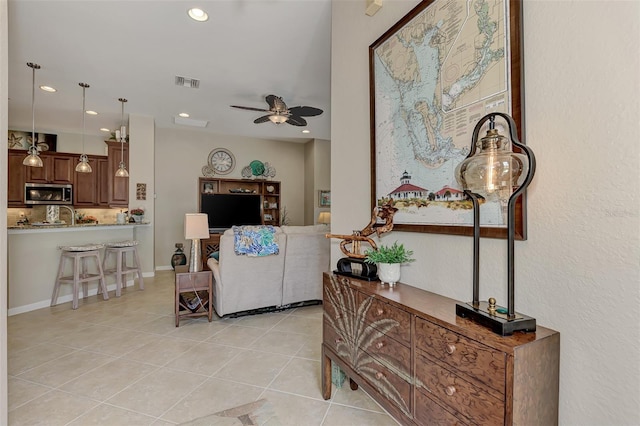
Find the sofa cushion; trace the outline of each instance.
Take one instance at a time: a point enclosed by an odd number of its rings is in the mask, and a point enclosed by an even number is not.
[[[329,231],[328,227],[324,225],[311,225],[307,226],[282,226],[282,231],[287,234],[291,234],[296,233],[296,234],[303,233],[325,233]]]

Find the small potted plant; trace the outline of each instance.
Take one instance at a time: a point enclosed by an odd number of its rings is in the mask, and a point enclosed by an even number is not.
[[[130,213],[136,223],[140,223],[144,217],[145,212],[143,208],[135,208],[130,211]]]
[[[381,245],[377,250],[367,250],[365,260],[368,263],[377,264],[379,280],[383,283],[387,283],[392,287],[400,278],[400,268],[401,264],[413,262],[416,259],[412,259],[413,251],[405,249],[404,244],[398,244],[397,241],[390,246]]]

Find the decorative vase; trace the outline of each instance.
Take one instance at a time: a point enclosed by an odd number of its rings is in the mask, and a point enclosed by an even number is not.
[[[144,215],[132,215],[133,219],[134,219],[135,223],[141,223],[144,217]]]
[[[378,263],[378,276],[380,280],[383,284],[387,282],[390,286],[394,286],[400,279],[400,263],[391,263],[393,264],[385,263]]]
[[[176,266],[181,265],[186,265],[187,263],[187,258],[183,251],[183,244],[181,243],[176,243],[175,245],[176,249],[171,258],[171,265],[174,270]]]

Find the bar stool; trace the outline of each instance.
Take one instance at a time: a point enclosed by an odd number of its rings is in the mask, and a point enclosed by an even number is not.
[[[109,275],[115,275],[116,283],[116,297],[121,296],[121,288],[126,287],[126,275],[129,273],[137,273],[138,277],[140,290],[144,290],[144,283],[137,248],[138,241],[134,240],[105,243],[105,250],[102,267],[103,268],[105,277]],[[107,269],[107,264],[111,255],[115,255],[115,266]],[[132,253],[132,260],[133,264],[130,267],[127,263],[127,253]]]
[[[83,298],[88,296],[88,281],[99,280],[98,292],[102,290],[104,300],[108,300],[105,279],[102,267],[100,261],[99,250],[105,246],[101,244],[91,244],[93,245],[69,246],[60,246],[61,254],[57,276],[55,283],[50,306],[56,306],[61,283],[62,284],[73,284],[73,298],[72,309],[78,309],[78,303],[79,287],[82,283]],[[71,276],[64,276],[65,264],[67,260],[71,260],[73,272]],[[88,261],[92,259],[95,261],[96,268],[99,273],[87,273]]]

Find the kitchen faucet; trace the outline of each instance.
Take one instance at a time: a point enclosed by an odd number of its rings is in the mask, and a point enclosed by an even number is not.
[[[69,210],[71,214],[71,225],[75,225],[75,212],[73,208],[66,205],[60,205],[60,207],[65,208]]]

